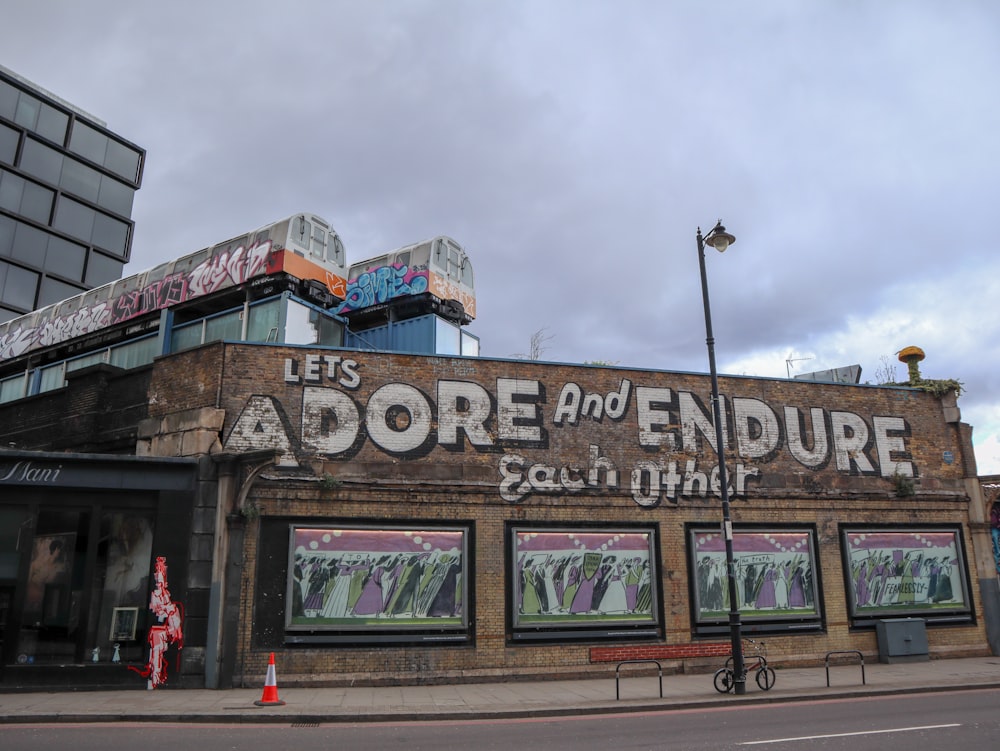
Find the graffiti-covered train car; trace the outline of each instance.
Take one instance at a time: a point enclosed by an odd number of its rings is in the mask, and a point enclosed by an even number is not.
[[[313,214],[300,213],[222,242],[0,324],[0,361],[61,343],[211,294],[242,285],[260,277],[283,273],[300,280],[319,282],[336,301],[344,300],[347,285],[345,250],[340,238],[327,221]]]
[[[349,318],[352,329],[357,330],[383,323],[387,320],[400,320],[432,313],[463,325],[471,322],[476,317],[476,302],[473,271],[468,255],[456,241],[446,236],[438,237],[410,245],[351,265],[348,271],[346,295],[337,313]]]

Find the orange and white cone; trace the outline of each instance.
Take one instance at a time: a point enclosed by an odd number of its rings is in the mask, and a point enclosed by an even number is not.
[[[277,687],[274,655],[272,651],[270,655],[265,684],[263,691],[262,698],[253,703],[258,706],[277,706],[284,705],[287,703],[279,699]]]

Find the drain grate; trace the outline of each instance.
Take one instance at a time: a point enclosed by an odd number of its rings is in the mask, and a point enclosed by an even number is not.
[[[291,727],[296,728],[312,728],[319,727],[320,723],[316,722],[302,722],[298,723],[292,723]]]

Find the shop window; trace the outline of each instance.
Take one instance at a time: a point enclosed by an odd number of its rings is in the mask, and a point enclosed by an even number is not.
[[[115,511],[101,514],[97,539],[90,538],[91,511],[42,508],[38,515],[27,575],[16,656],[17,664],[63,664],[77,662],[109,662],[116,658],[122,662],[139,662],[142,657],[152,551],[153,527],[151,515],[145,512]],[[86,571],[91,560],[94,564],[93,573]]]
[[[662,632],[656,537],[655,529],[624,527],[547,527],[510,525],[507,532],[509,543],[507,600],[512,639],[516,641],[647,638],[660,636]]]
[[[84,569],[87,549],[90,514],[86,512],[51,509],[39,512],[27,575],[19,641],[17,663],[26,664],[75,662],[80,659],[80,640],[85,623],[84,604],[85,600]]]
[[[92,658],[95,648],[100,662],[110,662],[116,655],[124,662],[137,662],[143,659],[145,630],[148,626],[148,606],[152,560],[153,524],[150,517],[141,512],[105,512],[101,518],[101,539],[97,551],[97,574],[90,600],[96,609],[90,619],[94,627],[85,640],[86,655]]]
[[[770,527],[735,530],[732,542],[734,570],[739,612],[746,633],[820,630],[823,625],[820,579],[817,563],[815,531],[811,528]],[[692,619],[696,634],[719,635],[729,632],[730,603],[727,558],[724,538],[718,525],[703,527],[691,525],[688,529],[688,564],[690,576]]]

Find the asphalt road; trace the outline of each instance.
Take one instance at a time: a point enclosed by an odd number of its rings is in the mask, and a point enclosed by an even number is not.
[[[219,751],[246,749],[257,751],[327,751],[334,749],[357,751],[439,751],[446,749],[472,749],[476,751],[631,751],[635,750],[706,751],[771,749],[841,751],[940,751],[947,748],[987,749],[1000,747],[1000,689],[974,690],[772,704],[722,706],[715,708],[559,718],[310,725],[199,725],[134,723],[59,725],[9,725],[1,730],[0,747],[6,751],[71,748],[75,751],[107,751],[114,748]]]

